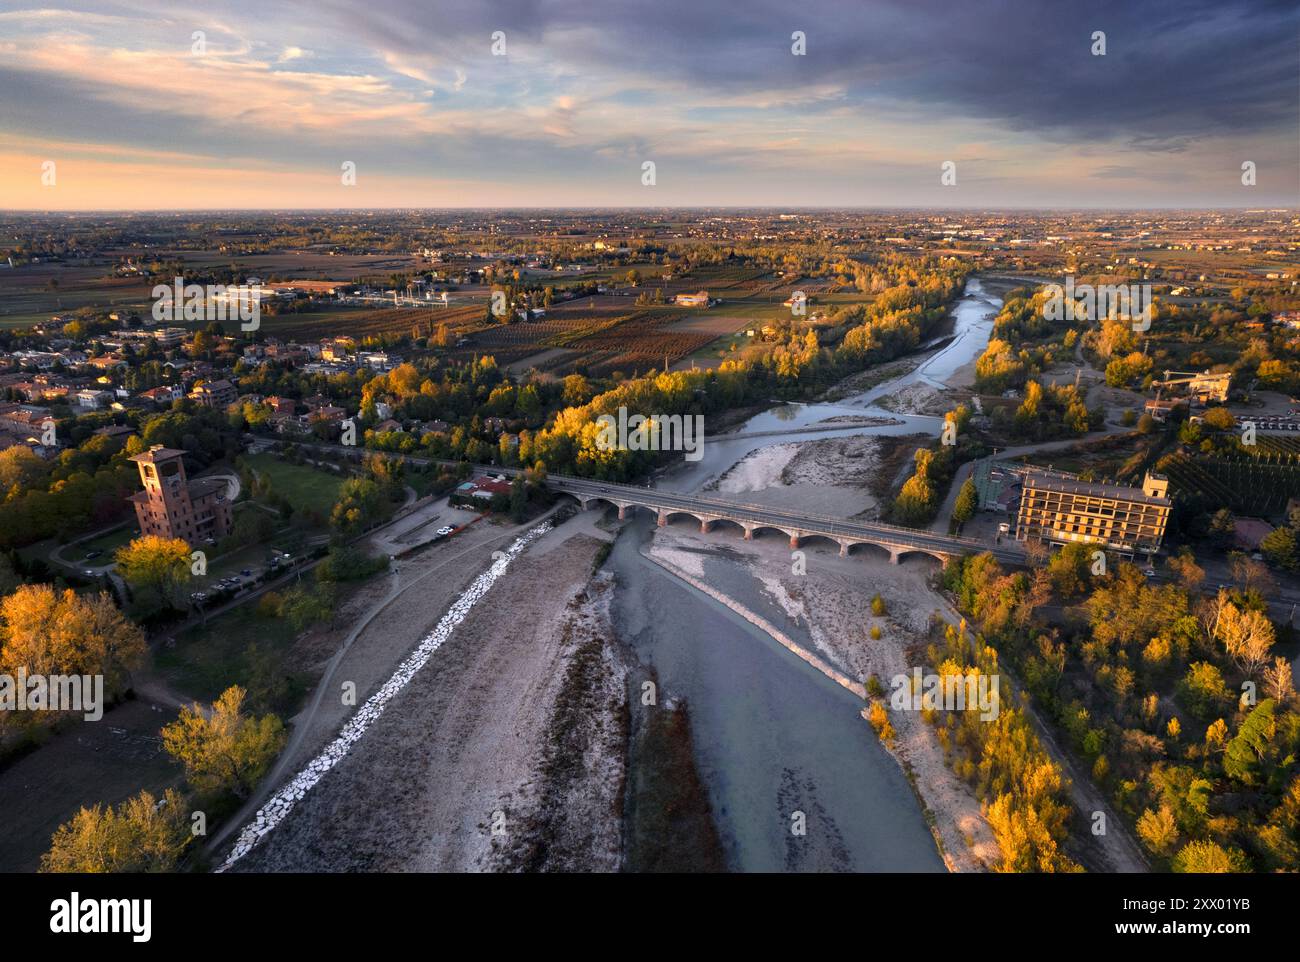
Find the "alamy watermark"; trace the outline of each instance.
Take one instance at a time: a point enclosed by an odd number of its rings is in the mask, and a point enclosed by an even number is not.
[[[104,697],[104,675],[48,675],[28,672],[20,667],[16,675],[0,674],[0,711],[23,711],[82,712],[85,721],[98,721],[103,717]]]
[[[1076,319],[1124,318],[1133,320],[1133,331],[1144,331],[1150,328],[1153,304],[1151,284],[1147,283],[1094,285],[1088,284],[1075,285],[1073,276],[1067,276],[1064,286],[1052,283],[1044,286],[1048,297],[1044,307],[1044,317],[1052,322]],[[1071,305],[1068,311],[1065,306],[1067,302]]]
[[[183,277],[176,277],[173,285],[157,284],[152,291],[153,298],[152,317],[155,322],[206,321],[239,321],[241,331],[253,331],[260,327],[262,288],[245,285],[211,285],[185,284]]]
[[[683,451],[685,461],[698,461],[703,457],[704,415],[628,415],[626,406],[619,406],[617,415],[603,414],[596,419],[599,429],[596,440],[598,450],[663,451]]]
[[[979,711],[981,721],[989,722],[997,719],[1000,712],[1000,676],[976,672],[947,674],[925,673],[921,667],[913,667],[910,674],[896,674],[890,681],[892,692],[890,698],[891,708],[899,711],[914,710]]]

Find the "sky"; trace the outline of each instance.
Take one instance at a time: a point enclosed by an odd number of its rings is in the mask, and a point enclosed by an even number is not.
[[[103,2],[34,4],[0,0],[0,210],[594,206],[1273,207],[1300,205],[1300,5],[1293,0],[1014,0],[802,0],[454,0]],[[1255,185],[1242,184],[1244,163],[1254,164]],[[945,161],[954,164],[955,183],[942,183]]]

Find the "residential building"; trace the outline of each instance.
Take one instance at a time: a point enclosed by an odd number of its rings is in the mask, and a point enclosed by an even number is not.
[[[189,394],[190,398],[209,408],[223,409],[236,402],[238,397],[236,389],[229,380],[222,379],[205,382],[196,386]]]
[[[112,392],[94,389],[85,389],[76,392],[75,399],[78,407],[88,410],[97,410],[104,407],[113,400]]]

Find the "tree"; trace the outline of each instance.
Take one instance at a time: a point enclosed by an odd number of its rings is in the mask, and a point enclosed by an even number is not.
[[[163,745],[169,754],[185,766],[187,779],[196,791],[216,795],[231,794],[240,799],[247,797],[283,746],[285,735],[280,719],[270,714],[257,718],[243,714],[245,689],[233,685],[221,694],[207,714],[197,705],[183,707],[178,718],[162,729]]]
[[[1166,566],[1177,576],[1182,587],[1190,595],[1194,595],[1204,580],[1206,572],[1196,562],[1194,556],[1188,551],[1184,551],[1177,555],[1170,555],[1166,562]]]
[[[25,445],[14,445],[0,451],[0,500],[3,500],[6,493],[16,486],[20,491],[24,491],[38,479],[44,477],[48,470],[46,462]]]
[[[0,671],[13,675],[20,667],[30,674],[63,674],[104,675],[106,693],[113,698],[124,689],[130,672],[143,661],[146,651],[144,634],[139,627],[124,617],[106,592],[81,597],[69,589],[57,594],[49,585],[23,585],[0,602]]]
[[[1235,530],[1235,519],[1230,509],[1225,507],[1220,509],[1212,516],[1209,527],[1209,534],[1212,541],[1220,548],[1226,548],[1232,541]]]
[[[1275,529],[1263,538],[1260,543],[1260,550],[1270,562],[1288,570],[1292,570],[1296,568],[1300,558],[1297,554],[1297,541],[1295,532],[1289,527],[1284,526]]]
[[[1167,805],[1161,805],[1158,811],[1147,809],[1137,822],[1137,831],[1139,836],[1150,851],[1160,856],[1167,856],[1172,850],[1178,836],[1177,824],[1172,811]]]
[[[1178,873],[1202,874],[1209,873],[1242,873],[1251,871],[1249,861],[1243,852],[1235,848],[1225,848],[1212,841],[1198,840],[1189,843],[1172,859],[1171,870]]]
[[[1254,675],[1265,662],[1275,641],[1275,632],[1271,621],[1263,613],[1250,609],[1241,609],[1229,601],[1221,610],[1215,635],[1223,644],[1227,652],[1247,674]]]
[[[952,515],[953,521],[960,525],[964,525],[973,517],[978,506],[978,493],[972,477],[968,477],[963,483],[958,493]]]
[[[1276,733],[1276,721],[1274,715],[1274,702],[1270,699],[1265,699],[1254,708],[1242,724],[1236,736],[1228,743],[1223,760],[1224,774],[1246,786],[1257,786],[1266,780],[1264,766],[1271,754],[1272,741]]]
[[[168,872],[174,870],[185,848],[193,837],[181,795],[169,788],[159,801],[146,790],[127,800],[115,809],[97,804],[90,808],[82,807],[72,819],[59,827],[52,837],[50,849],[42,856],[40,871],[47,873]]]
[[[1207,662],[1197,662],[1192,664],[1180,686],[1180,691],[1187,706],[1194,714],[1203,719],[1209,718],[1231,700],[1222,675],[1217,667]]]
[[[156,597],[160,606],[183,607],[184,593],[191,579],[191,549],[185,540],[177,538],[170,539],[154,535],[145,535],[118,549],[115,556],[119,572],[138,594]]]
[[[894,509],[900,520],[911,523],[923,522],[932,516],[935,508],[935,490],[929,475],[934,455],[929,449],[921,448],[915,452],[915,471],[903,485],[894,503]]]
[[[1053,587],[1062,598],[1070,598],[1082,592],[1086,586],[1091,572],[1093,551],[1099,550],[1090,545],[1082,543],[1072,543],[1063,546],[1050,560],[1047,569]]]
[[[1272,665],[1263,669],[1263,687],[1266,695],[1280,705],[1286,706],[1295,694],[1291,665],[1284,657],[1276,657]]]

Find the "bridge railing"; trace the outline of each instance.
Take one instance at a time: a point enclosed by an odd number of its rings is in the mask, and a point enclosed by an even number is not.
[[[943,541],[971,547],[986,548],[985,543],[974,539],[949,535],[880,522],[854,522],[841,517],[802,513],[794,514],[767,506],[748,502],[732,501],[626,485],[564,475],[548,474],[547,480],[559,483],[604,488],[591,493],[597,496],[604,494],[614,494],[640,500],[677,500],[695,507],[719,509],[725,511],[746,511],[758,514],[789,518],[794,524],[818,524],[850,534],[852,528],[883,533],[890,533],[911,539],[928,536]]]
[[[942,534],[880,522],[853,522],[848,519],[816,514],[791,514],[767,506],[746,502],[736,502],[588,478],[548,473],[545,480],[578,486],[593,486],[604,489],[592,492],[596,496],[608,493],[634,499],[653,500],[655,496],[687,502],[694,507],[713,508],[731,512],[745,511],[757,514],[788,518],[793,525],[823,525],[830,531],[852,534],[855,528],[863,531],[894,535],[909,539],[928,538],[981,551],[990,549],[988,545],[975,539]],[[308,442],[301,442],[301,446],[381,454],[392,457],[403,457],[415,463],[458,464],[462,462],[360,448],[344,448],[340,445]],[[471,471],[490,474],[518,475],[524,468],[471,463]]]

